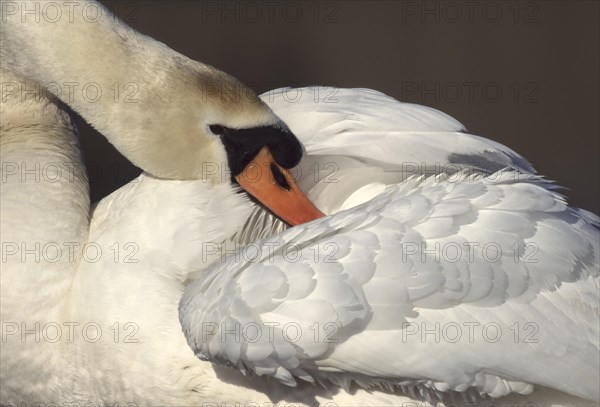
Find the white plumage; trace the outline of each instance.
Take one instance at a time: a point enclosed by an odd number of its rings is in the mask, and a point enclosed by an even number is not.
[[[3,187],[3,211],[2,228],[14,239],[36,239],[36,233],[96,245],[105,255],[92,262],[79,258],[73,276],[52,263],[23,263],[11,256],[2,275],[4,289],[27,291],[36,286],[35,294],[3,300],[3,322],[18,319],[22,309],[24,320],[60,324],[96,324],[105,334],[95,342],[76,340],[62,344],[7,341],[3,355],[2,402],[81,401],[109,404],[126,400],[140,404],[196,404],[204,401],[217,402],[285,400],[313,404],[329,400],[346,405],[400,404],[409,400],[452,398],[451,389],[468,399],[532,391],[532,385],[550,386],[565,393],[534,392],[528,400],[572,404],[583,402],[569,394],[597,400],[598,304],[598,234],[595,215],[568,207],[545,180],[517,168],[523,159],[503,146],[454,131],[458,125],[435,110],[398,103],[371,90],[338,90],[344,98],[335,109],[341,131],[316,133],[306,143],[308,155],[299,168],[310,175],[299,178],[312,197],[332,213],[347,205],[365,203],[234,251],[237,245],[281,230],[281,225],[225,184],[214,185],[203,181],[164,181],[144,174],[100,202],[94,210],[87,239],[71,223],[85,225],[85,180],[58,185],[11,178]],[[389,161],[380,165],[369,147],[381,149],[382,140],[351,150],[344,140],[372,109],[380,111],[402,109],[418,123],[437,116],[437,153],[441,163],[450,162],[442,153],[446,139],[454,135],[486,146],[459,149],[451,142],[447,148],[460,156],[500,157],[513,163],[498,174],[474,168],[431,176],[413,174]],[[77,163],[75,149],[62,159],[56,149],[73,144],[73,132],[51,100],[26,107],[32,118],[27,128],[16,125],[26,117],[9,104],[2,113],[12,124],[3,129],[2,161],[51,159]],[[299,380],[324,382],[325,389],[299,383],[294,390],[263,377],[244,377],[231,369],[198,360],[187,345],[176,313],[183,291],[179,315],[189,344],[199,356],[274,378],[290,386]],[[309,99],[284,108],[272,107],[284,120],[298,108],[307,123],[318,128],[319,106]],[[314,154],[319,137],[348,149],[352,157]],[[23,202],[22,188],[34,190],[46,204],[39,208]],[[363,386],[395,390],[388,392],[340,391],[336,384],[350,390],[353,380]],[[46,303],[65,283],[71,287],[56,307]],[[467,242],[477,247],[457,261],[449,261],[453,248],[467,250]],[[49,213],[48,207],[69,209],[77,222]],[[309,167],[326,169],[329,162],[335,170],[323,177],[311,175]],[[14,223],[34,216],[39,220],[32,230]],[[501,257],[478,250],[489,243],[501,252]],[[420,132],[409,138],[416,153]],[[293,130],[304,140],[302,128],[290,121]],[[124,252],[115,260],[115,243]],[[396,133],[385,136],[392,147]],[[453,131],[445,132],[442,117]],[[369,104],[358,104],[366,94]],[[428,156],[410,158],[428,161]]]
[[[309,405],[332,402],[338,405],[386,405],[426,399],[473,399],[534,391],[527,400],[539,403],[590,404],[575,396],[598,401],[598,239],[598,216],[568,206],[551,184],[536,176],[528,162],[506,146],[466,133],[462,125],[447,115],[425,107],[400,103],[376,91],[311,88],[274,91],[262,97],[304,143],[307,153],[297,170],[300,185],[329,217],[289,230],[246,198],[224,178],[199,179],[205,161],[225,162],[225,149],[207,126],[217,123],[236,128],[280,125],[278,119],[260,103],[210,98],[207,104],[198,87],[211,82],[241,85],[223,73],[189,60],[106,15],[95,25],[82,20],[61,24],[6,18],[2,25],[2,81],[36,91],[6,95],[1,102],[2,253],[1,294],[2,340],[0,402],[4,404],[79,403],[157,405],[180,405],[293,402]],[[74,80],[84,83],[92,77],[104,88],[134,80],[140,83],[140,104],[88,103],[80,98],[67,101],[131,159],[149,171],[90,208],[88,186],[74,128],[63,105],[36,84]],[[527,399],[513,394],[498,404],[511,405]],[[37,177],[22,171],[31,167],[51,169]],[[244,376],[219,362],[262,376]],[[354,389],[352,381],[382,390]],[[106,55],[105,65],[87,63]],[[165,178],[198,179],[193,181],[170,181]],[[324,383],[322,388],[302,381]]]
[[[369,90],[337,90],[338,104],[327,105],[311,96],[320,90],[304,88],[305,98],[286,104],[282,96],[271,104],[274,110],[305,143],[310,160],[335,165],[335,183],[319,182],[308,193],[317,203],[329,208],[344,207],[345,193],[377,183],[388,184],[387,190],[359,206],[292,229],[236,253],[226,262],[213,266],[204,278],[188,287],[182,301],[180,315],[189,343],[199,356],[275,378],[291,386],[297,378],[308,381],[329,379],[342,385],[350,379],[369,386],[385,382],[406,387],[420,385],[439,390],[463,391],[471,387],[498,398],[511,392],[528,393],[536,383],[591,399],[599,399],[598,378],[598,218],[589,213],[568,207],[549,182],[520,168],[526,161],[507,148],[484,139],[454,131],[462,129],[458,123],[433,109],[395,102],[386,96]],[[408,175],[405,170],[407,161],[447,164],[453,157],[485,157],[486,162],[507,167],[497,172],[486,171],[478,162],[453,163],[466,166],[458,172],[427,177],[415,175],[400,183],[392,184]],[[336,144],[345,155],[361,161],[340,160],[333,156]],[[474,141],[462,149],[452,138]],[[408,124],[394,121],[409,116]],[[368,170],[370,177],[354,176]],[[395,132],[389,122],[404,130]],[[411,124],[424,133],[409,130]]]

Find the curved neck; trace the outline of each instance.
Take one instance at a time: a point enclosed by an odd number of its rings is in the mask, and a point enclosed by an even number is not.
[[[24,99],[8,97],[0,103],[1,212],[0,225],[2,268],[1,278],[2,316],[7,312],[11,319],[19,318],[23,321],[40,321],[50,317],[69,289],[89,230],[89,197],[86,173],[80,154],[76,133],[69,116],[62,108],[59,101],[37,94],[32,94]],[[4,71],[0,75],[2,83],[23,79]],[[33,291],[35,295],[26,295]]]
[[[173,122],[168,109],[176,110],[176,96],[183,94],[191,72],[206,66],[188,59],[161,43],[139,33],[127,26],[100,4],[90,0],[74,2],[3,2],[1,6],[0,51],[1,66],[29,80],[4,85],[3,94],[18,94],[41,93],[46,89],[72,108],[101,133],[129,159],[146,170],[144,155],[139,151],[149,133],[169,134],[167,124]],[[161,115],[155,114],[160,109]]]
[[[149,44],[152,40],[137,33],[122,23],[105,8],[96,2],[86,0],[75,4],[67,2],[14,3],[14,8],[2,3],[2,26],[1,30],[2,66],[30,80],[34,89],[45,88],[91,121],[93,125],[103,127],[111,118],[116,104],[132,102],[136,97],[124,91],[117,93],[124,85],[137,83],[143,71],[140,65],[146,61],[139,60],[141,44]],[[147,46],[143,55],[147,58],[151,55]],[[21,92],[29,93],[33,89],[21,88]],[[87,14],[96,14],[92,19]]]

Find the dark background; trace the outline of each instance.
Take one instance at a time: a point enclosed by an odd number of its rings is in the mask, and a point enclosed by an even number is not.
[[[135,29],[153,37],[191,58],[213,65],[235,76],[259,92],[282,86],[303,86],[316,84],[377,89],[400,100],[428,105],[448,113],[463,123],[470,132],[498,141],[514,149],[531,161],[539,172],[563,186],[571,204],[599,213],[600,97],[600,31],[600,2],[594,1],[294,1],[285,2],[265,1],[238,2],[202,1],[107,1],[102,2]],[[140,173],[80,119],[80,125],[94,200],[101,198]]]

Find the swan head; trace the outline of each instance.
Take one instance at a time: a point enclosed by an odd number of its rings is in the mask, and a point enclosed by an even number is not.
[[[154,177],[175,180],[202,180],[213,183],[230,183],[241,186],[245,191],[289,224],[296,225],[324,216],[302,193],[288,170],[299,163],[303,153],[303,147],[287,126],[253,91],[231,76],[206,65],[194,65],[194,72],[180,73],[190,66],[177,68],[178,76],[188,80],[169,81],[169,87],[159,92],[150,92],[139,99],[143,102],[137,108],[149,110],[130,116],[133,122],[138,117],[144,117],[144,123],[136,122],[136,131],[125,145],[118,146],[132,162]],[[132,128],[130,121],[126,127]]]

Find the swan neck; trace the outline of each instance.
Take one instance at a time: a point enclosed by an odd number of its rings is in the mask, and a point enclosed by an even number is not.
[[[174,132],[190,131],[186,129],[173,130],[174,123],[182,122],[178,116],[185,101],[178,100],[198,70],[214,71],[214,69],[188,59],[161,43],[130,28],[103,6],[95,1],[86,0],[74,2],[14,2],[16,9],[3,5],[0,38],[1,65],[3,69],[17,73],[28,81],[14,81],[3,85],[3,93],[23,95],[29,93],[50,93],[68,105],[108,139],[119,151],[138,166],[156,175],[151,151],[158,151],[151,137],[171,137]]]
[[[0,155],[2,163],[0,171],[1,183],[1,201],[0,234],[2,241],[2,269],[0,286],[2,301],[2,315],[6,312],[14,319],[17,315],[24,321],[47,319],[56,310],[70,288],[89,230],[89,197],[87,177],[80,153],[76,131],[69,116],[57,101],[38,94],[31,94],[23,100],[12,98],[3,100],[0,106]],[[1,80],[24,80],[10,73],[2,72]],[[36,295],[26,295],[33,289]]]

